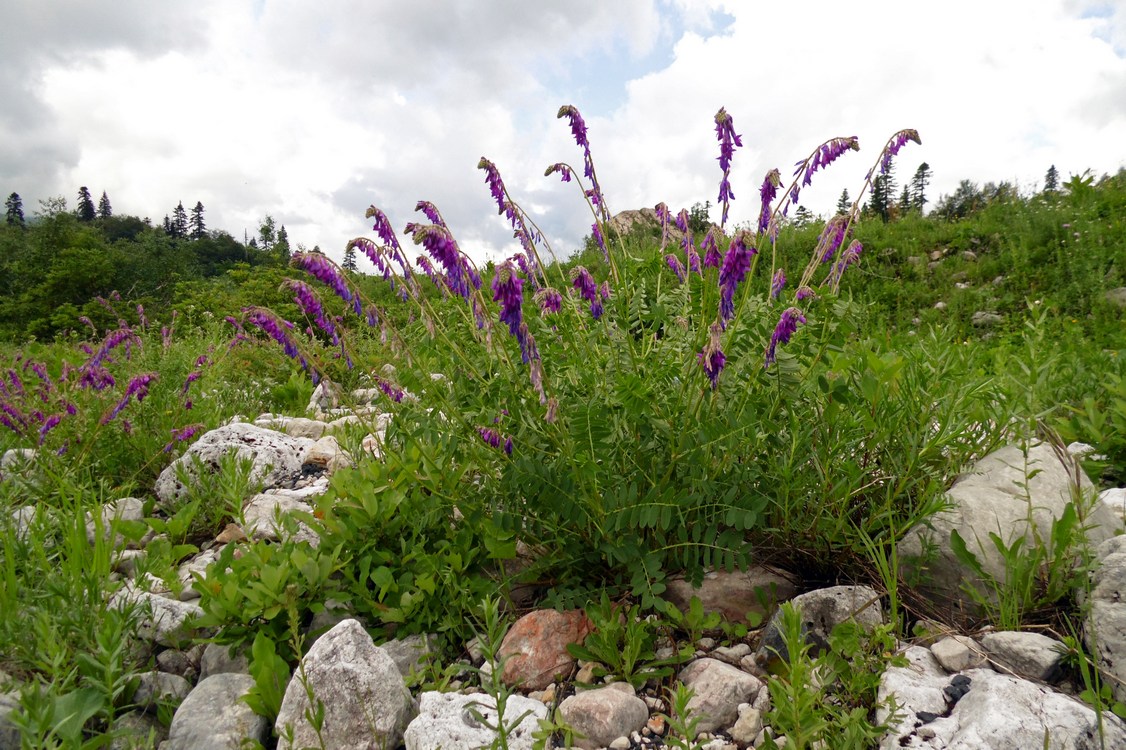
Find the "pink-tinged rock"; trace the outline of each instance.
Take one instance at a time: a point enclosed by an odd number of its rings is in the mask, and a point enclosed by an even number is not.
[[[524,616],[514,623],[502,642],[498,654],[504,665],[501,677],[505,684],[528,690],[542,690],[552,683],[557,675],[567,676],[572,669],[575,660],[567,651],[567,644],[581,644],[593,628],[591,623],[582,610],[560,612],[553,610],[538,610]]]

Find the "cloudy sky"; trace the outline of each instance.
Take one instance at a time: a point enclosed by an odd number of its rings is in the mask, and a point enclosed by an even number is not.
[[[0,36],[0,193],[19,192],[30,216],[41,199],[64,194],[73,208],[79,185],[108,194],[116,212],[161,219],[178,203],[204,203],[208,228],[252,234],[267,213],[286,226],[292,242],[321,248],[338,259],[348,238],[371,233],[363,211],[374,203],[402,228],[420,198],[436,203],[465,249],[478,259],[504,257],[519,249],[489,196],[477,163],[482,154],[497,164],[511,193],[537,219],[558,255],[571,253],[589,231],[590,219],[576,187],[542,175],[547,164],[583,160],[557,108],[572,103],[584,114],[603,190],[612,212],[667,202],[674,210],[717,197],[719,176],[713,118],[721,105],[731,114],[745,146],[734,155],[732,222],[745,222],[758,213],[757,187],[771,166],[788,174],[793,164],[828,137],[857,135],[862,146],[822,174],[801,200],[813,213],[828,213],[845,187],[854,195],[887,137],[902,127],[917,128],[924,145],[905,147],[896,165],[901,183],[925,160],[933,168],[932,201],[964,180],[1013,182],[1026,191],[1039,187],[1050,164],[1064,177],[1090,169],[1097,175],[1126,167],[1126,0],[903,0],[767,2],[747,0],[362,0],[196,0],[189,2],[39,0],[5,0]]]

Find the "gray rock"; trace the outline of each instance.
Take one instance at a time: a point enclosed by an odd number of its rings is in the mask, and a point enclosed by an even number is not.
[[[406,750],[474,750],[478,748],[491,747],[498,734],[485,725],[496,726],[498,715],[493,697],[482,695],[468,695],[428,691],[421,694],[419,701],[419,714],[408,726],[404,734]],[[547,718],[548,710],[544,703],[513,694],[507,700],[505,708],[505,724],[512,727],[508,737],[508,747],[512,750],[532,750],[534,743],[533,734],[538,727],[538,721]]]
[[[194,587],[195,578],[193,574],[205,575],[208,567],[217,560],[221,551],[217,546],[208,550],[202,551],[178,566],[177,574],[181,587],[178,599],[182,601],[191,601],[201,598],[200,593]]]
[[[308,438],[314,440],[320,439],[324,434],[327,428],[327,424],[321,421],[308,419],[301,417],[296,417],[290,419],[284,428],[284,432],[293,437]]]
[[[589,750],[607,746],[618,737],[627,736],[645,726],[650,714],[645,702],[632,693],[632,688],[627,693],[614,687],[606,687],[579,692],[563,700],[559,707],[560,716],[575,732],[574,746]]]
[[[947,308],[947,303],[939,299],[933,306],[934,309],[940,311],[945,311]]]
[[[201,680],[216,674],[234,673],[239,674],[249,674],[249,663],[245,648],[236,650],[232,654],[230,646],[216,643],[210,643],[204,648],[199,667]]]
[[[288,533],[281,517],[297,511],[311,514],[314,507],[304,500],[296,498],[290,493],[275,491],[256,494],[243,507],[243,531],[248,538],[255,540],[267,540],[276,541]],[[314,545],[320,539],[304,522],[297,522],[295,539],[308,541]]]
[[[932,645],[930,649],[933,655],[940,665],[948,672],[954,673],[984,666],[987,661],[987,657],[983,648],[973,639],[967,636],[959,635],[953,635],[942,639]]]
[[[437,653],[437,635],[425,636],[421,634],[415,634],[402,639],[393,639],[378,646],[391,657],[402,676],[406,679],[412,672],[417,673],[422,672]]]
[[[399,744],[413,713],[411,696],[393,660],[373,643],[370,636],[358,621],[350,619],[338,624],[318,639],[303,658],[304,680],[299,669],[288,685],[275,725],[278,735],[283,736],[288,726],[293,728],[293,744],[279,743],[286,750],[317,744],[321,740],[306,716],[310,703],[307,689],[324,707],[324,724],[319,736],[326,746],[340,750],[365,749],[373,747],[393,748]]]
[[[33,449],[23,448],[14,448],[4,451],[0,458],[0,473],[4,474],[22,472],[28,470],[34,462],[37,455],[37,451]]]
[[[315,414],[327,412],[340,406],[343,393],[342,387],[324,378],[315,388],[308,405],[305,411]]]
[[[1100,565],[1092,574],[1092,587],[1089,594],[1089,607],[1084,626],[1084,641],[1089,653],[1093,654],[1097,664],[1114,679],[1108,680],[1116,700],[1126,701],[1126,536],[1119,536],[1102,543],[1096,550]]]
[[[779,603],[792,597],[797,591],[793,577],[783,572],[763,566],[754,566],[745,571],[710,571],[706,573],[699,587],[693,587],[682,579],[674,579],[667,582],[666,599],[682,611],[687,611],[693,596],[699,598],[706,612],[718,612],[730,623],[744,623],[749,615],[766,618]]]
[[[739,704],[750,703],[756,696],[764,684],[755,677],[725,663],[713,659],[705,658],[694,661],[680,672],[680,680],[695,692],[687,705],[690,721],[693,716],[701,718],[696,730],[700,732],[712,732],[726,729],[733,725],[738,717]]]
[[[1053,750],[1094,750],[1099,747],[1098,718],[1091,708],[1074,699],[1028,681],[984,669],[974,669],[952,677],[945,672],[926,648],[914,646],[904,652],[910,662],[907,667],[891,667],[882,675],[878,696],[880,704],[876,717],[878,722],[889,721],[890,729],[880,743],[880,749],[923,748],[954,750],[1024,750],[1043,747],[1047,735]],[[1107,748],[1126,747],[1126,724],[1108,712],[1103,712],[1103,726]],[[943,691],[957,687],[952,681],[967,678],[969,683],[951,693]],[[893,717],[888,704],[894,698],[900,708]],[[958,696],[956,701],[949,700],[948,695]]]
[[[324,470],[330,475],[340,469],[353,465],[353,461],[348,453],[342,449],[336,437],[332,435],[327,435],[317,440],[306,454],[303,466],[312,467]]]
[[[110,606],[119,609],[136,607],[140,615],[137,632],[141,638],[165,646],[174,647],[188,641],[195,633],[192,623],[193,619],[203,615],[202,609],[194,603],[181,602],[138,589],[131,581],[127,581],[123,588],[113,594],[110,601]]]
[[[19,709],[19,697],[17,693],[11,692],[0,692],[0,750],[21,750],[21,733],[11,722],[10,715]]]
[[[1051,539],[1051,527],[1073,500],[1073,470],[1064,464],[1047,443],[1035,443],[1028,450],[1027,459],[1019,446],[1006,446],[984,457],[968,472],[955,481],[944,497],[951,506],[910,530],[899,545],[902,569],[911,575],[924,574],[917,591],[931,598],[937,606],[963,610],[973,614],[981,614],[973,597],[963,589],[964,584],[975,586],[981,595],[996,600],[995,590],[959,561],[950,544],[951,532],[956,529],[989,576],[1003,582],[1007,574],[1005,561],[988,536],[990,532],[998,534],[1005,545],[1010,547],[1018,536],[1024,536],[1026,545],[1033,545],[1035,535],[1044,540]],[[1085,516],[1088,542],[1095,545],[1121,531],[1123,522],[1106,508],[1096,504]],[[1085,498],[1092,498],[1094,489],[1089,479],[1080,471],[1080,491]],[[933,558],[923,559],[923,549],[933,551]]]
[[[1110,488],[1099,493],[1098,499],[1101,504],[1107,507],[1114,513],[1116,517],[1126,519],[1126,488]]]
[[[745,747],[752,744],[763,728],[762,711],[749,706],[739,711],[739,717],[729,731],[731,738],[739,745]]]
[[[1107,302],[1112,305],[1122,308],[1126,308],[1126,287],[1119,287],[1107,291],[1104,296]]]
[[[28,505],[13,509],[10,513],[10,517],[12,521],[15,538],[21,541],[25,541],[36,521],[37,514],[37,510],[35,506]]]
[[[191,682],[195,682],[198,675],[202,656],[205,649],[205,644],[196,644],[186,650],[168,649],[162,651],[156,655],[156,664],[160,671],[181,676]]]
[[[1016,676],[1048,683],[1055,683],[1062,675],[1062,643],[1052,638],[1035,632],[1001,631],[983,635],[981,641],[990,658],[991,663],[1000,671],[1015,673]]]
[[[139,711],[130,711],[115,718],[113,725],[113,730],[116,735],[109,745],[109,750],[147,750],[155,747],[167,738],[168,730],[156,716]]]
[[[872,588],[865,586],[834,586],[805,593],[790,600],[801,613],[803,634],[807,643],[815,647],[815,652],[827,647],[829,635],[837,625],[851,619],[867,629],[882,624],[883,618],[879,594]],[[778,659],[785,662],[789,657],[780,631],[781,613],[777,611],[764,630],[756,656],[760,663],[768,663]]]
[[[155,491],[161,506],[167,509],[175,509],[190,490],[178,479],[177,470],[182,468],[191,484],[196,480],[196,459],[206,472],[217,472],[222,461],[230,452],[252,461],[251,482],[262,484],[263,490],[276,487],[300,474],[305,455],[313,443],[311,439],[294,437],[246,423],[234,423],[209,431],[201,437],[178,459],[163,470],[156,482]]]
[[[968,262],[976,262],[978,258],[977,259],[977,254],[972,251],[967,250],[962,252],[962,258]]]
[[[115,548],[125,546],[128,541],[119,533],[115,533],[114,525],[120,521],[142,522],[144,518],[143,501],[137,498],[125,497],[103,505],[100,514],[101,538]],[[94,544],[98,533],[94,517],[91,513],[87,513],[86,531],[88,543]],[[138,546],[134,541],[131,546]]]
[[[179,703],[188,695],[191,689],[191,684],[183,676],[157,671],[142,672],[138,677],[138,685],[133,697],[133,703],[145,709],[154,709],[158,703]]]
[[[255,683],[249,675],[229,674],[217,674],[199,682],[179,706],[170,725],[166,750],[238,750],[247,740],[265,743],[269,735],[269,725],[266,719],[255,714],[241,698]]]
[[[976,327],[991,327],[999,325],[1004,322],[1004,317],[994,312],[986,311],[976,311],[971,317],[971,324]]]

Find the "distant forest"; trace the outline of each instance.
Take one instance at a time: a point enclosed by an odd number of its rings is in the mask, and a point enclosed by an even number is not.
[[[50,338],[62,332],[94,326],[99,329],[116,325],[120,316],[135,324],[143,318],[167,321],[173,309],[221,314],[237,311],[248,298],[267,303],[278,297],[277,287],[292,253],[286,230],[267,215],[255,235],[240,241],[225,231],[207,229],[204,206],[198,201],[189,211],[181,201],[158,225],[147,218],[115,214],[106,192],[96,202],[87,187],[81,187],[76,208],[69,211],[64,197],[41,201],[38,212],[28,217],[19,194],[12,192],[5,201],[5,219],[0,225],[0,339]]]

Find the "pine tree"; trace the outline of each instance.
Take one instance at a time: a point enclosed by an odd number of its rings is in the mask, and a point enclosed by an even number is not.
[[[97,216],[101,219],[105,219],[112,216],[112,208],[107,194],[104,190],[98,203]]]
[[[1048,168],[1045,178],[1044,188],[1043,192],[1048,193],[1053,193],[1057,191],[1059,186],[1059,174],[1054,164]]]
[[[288,263],[291,256],[291,249],[288,239],[288,235],[284,225],[282,224],[277,233],[277,237],[274,249],[283,262]]]
[[[25,219],[22,204],[22,199],[17,192],[12,192],[5,202],[6,210],[6,223],[10,225],[25,226]]]
[[[345,270],[351,272],[356,272],[358,269],[355,246],[349,244],[346,248],[341,267]]]
[[[166,214],[163,220],[162,228],[165,234],[169,236],[173,236],[172,222],[169,216]]]
[[[847,214],[851,208],[852,203],[847,188],[844,188],[835,208],[838,214]]]
[[[187,213],[181,201],[177,205],[173,212],[171,223],[172,235],[175,238],[184,238],[188,236],[188,222]]]
[[[912,207],[922,212],[924,205],[927,201],[925,193],[926,189],[930,182],[932,175],[929,165],[925,162],[920,164],[910,182],[911,190],[910,189],[911,203]]]
[[[793,222],[796,227],[801,228],[809,225],[814,219],[812,212],[804,206],[798,206],[795,212]]]
[[[908,187],[906,184],[902,190],[899,201],[898,209],[901,216],[909,212],[913,206],[911,195]]]
[[[80,221],[87,222],[93,221],[96,216],[96,209],[90,193],[86,186],[81,186],[78,195],[78,205],[76,210],[77,216]]]
[[[206,233],[206,228],[203,216],[204,211],[204,207],[201,202],[197,201],[197,203],[191,212],[191,216],[189,222],[189,235],[192,240],[198,240],[203,238]]]

